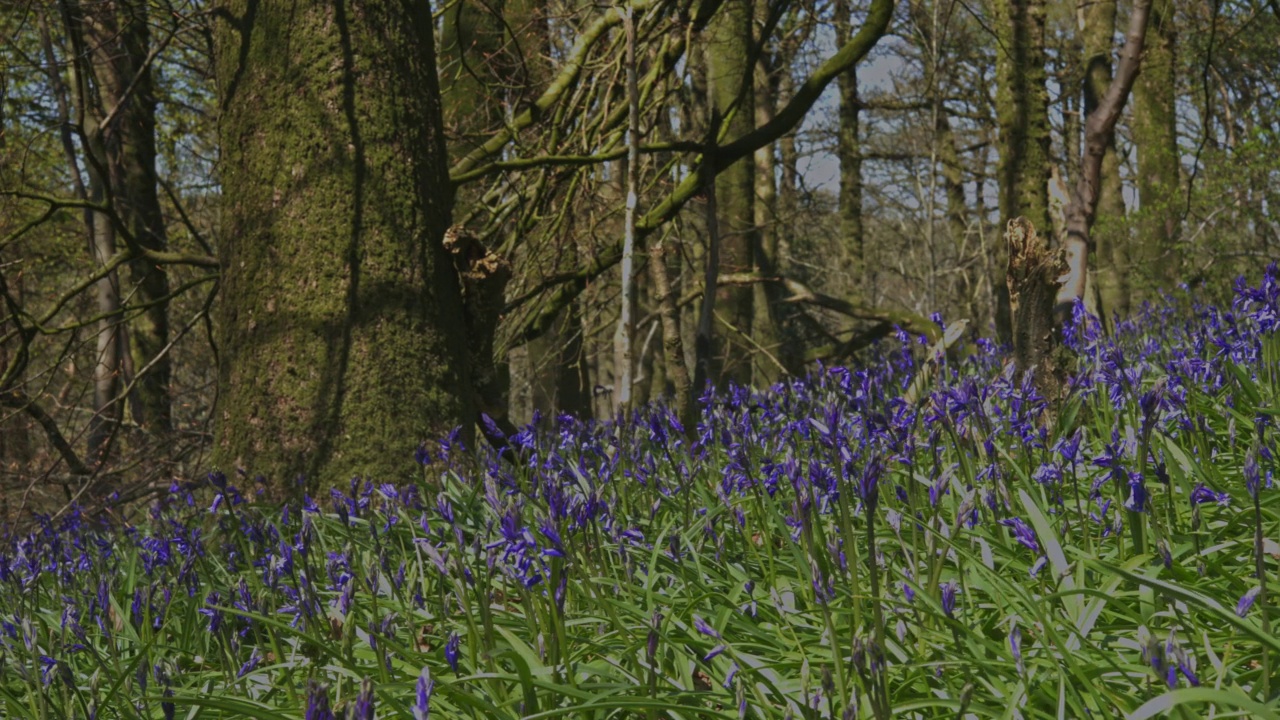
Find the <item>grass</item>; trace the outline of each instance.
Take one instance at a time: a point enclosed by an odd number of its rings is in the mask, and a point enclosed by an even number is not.
[[[646,407],[617,422],[539,421],[510,439],[516,463],[463,448],[455,436],[421,451],[423,477],[395,485],[355,481],[342,490],[283,510],[252,501],[259,483],[246,475],[175,485],[163,502],[106,525],[71,514],[10,538],[0,560],[0,713],[6,717],[517,718],[1258,717],[1276,717],[1280,642],[1271,630],[1277,586],[1275,421],[1280,411],[1280,291],[1274,266],[1257,288],[1240,284],[1233,307],[1217,310],[1182,297],[1145,312],[1104,339],[1088,317],[1078,317],[1070,344],[1079,365],[1066,403],[1049,409],[1028,380],[1015,377],[988,342],[945,364],[917,403],[902,398],[920,369],[916,341],[905,336],[865,370],[826,369],[760,393],[739,389],[704,399],[700,425],[687,434],[663,406]]]

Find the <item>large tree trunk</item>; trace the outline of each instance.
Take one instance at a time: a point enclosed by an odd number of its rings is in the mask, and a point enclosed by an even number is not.
[[[708,87],[714,125],[728,118],[728,131],[720,139],[722,144],[741,138],[752,130],[754,121],[753,72],[750,55],[752,32],[752,0],[726,0],[710,26],[706,53]],[[753,249],[755,245],[754,182],[754,164],[751,157],[745,157],[724,168],[716,178],[719,249],[719,274],[750,272],[753,267]],[[717,288],[715,310],[719,315],[713,335],[710,379],[718,385],[731,381],[747,386],[752,380],[751,358],[755,351],[741,340],[741,333],[749,333],[753,322],[753,287],[728,285]]]
[[[1006,220],[1021,216],[1029,220],[1035,228],[1050,229],[1048,186],[1050,174],[1050,135],[1045,48],[1045,0],[993,0],[995,30],[998,42],[996,68],[997,84],[996,111],[999,128],[1000,155],[998,164],[1000,216]],[[1013,340],[1007,334],[1013,326],[1006,302],[999,297],[1006,290],[1002,277],[992,280],[997,298],[996,326],[1002,342]]]
[[[1106,146],[1102,159],[1099,192],[1094,232],[1096,277],[1102,314],[1126,316],[1129,312],[1129,248],[1124,236],[1123,225],[1126,210],[1122,192],[1119,160],[1113,136]],[[1112,79],[1112,54],[1117,12],[1115,0],[1097,0],[1084,6],[1083,50],[1085,66],[1084,91],[1084,113],[1086,117],[1096,111]]]
[[[1138,157],[1137,179],[1139,206],[1138,236],[1135,257],[1152,287],[1144,287],[1140,297],[1153,298],[1156,289],[1170,286],[1180,278],[1181,260],[1176,245],[1179,229],[1178,189],[1180,164],[1176,131],[1176,67],[1174,14],[1171,0],[1156,0],[1152,5],[1150,17],[1151,37],[1144,52],[1141,71],[1134,87],[1133,134]]]
[[[289,487],[299,474],[325,482],[342,481],[356,474],[396,481],[412,471],[414,446],[472,417],[462,296],[458,277],[441,241],[450,220],[450,200],[430,7],[426,2],[351,1],[261,3],[230,0],[219,5],[222,20],[215,34],[216,71],[222,104],[223,265],[217,453],[224,468],[241,467]]]

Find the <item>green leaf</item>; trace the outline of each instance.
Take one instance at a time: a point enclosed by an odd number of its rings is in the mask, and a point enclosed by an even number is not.
[[[1274,703],[1265,705],[1249,697],[1237,688],[1227,690],[1204,687],[1177,689],[1148,701],[1127,716],[1127,720],[1141,720],[1167,714],[1177,707],[1192,704],[1205,704],[1240,711],[1257,720],[1280,718]],[[1214,716],[1221,716],[1218,712]]]

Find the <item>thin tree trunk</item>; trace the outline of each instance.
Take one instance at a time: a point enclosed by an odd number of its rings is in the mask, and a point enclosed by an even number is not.
[[[96,47],[94,69],[102,97],[102,105],[113,118],[110,127],[102,129],[108,140],[110,170],[115,205],[138,246],[147,250],[166,250],[167,234],[159,199],[156,166],[156,101],[148,56],[151,50],[146,3],[139,0],[120,0],[103,6],[103,11],[115,11],[116,36],[90,36]],[[169,284],[165,267],[140,259],[130,263],[130,304],[142,307],[129,321],[129,357],[125,358],[141,376],[134,378],[131,406],[134,422],[147,431],[163,436],[172,429],[170,390],[171,364],[167,354],[169,339]]]
[[[680,314],[677,305],[677,297],[672,287],[667,258],[666,238],[661,236],[649,246],[649,270],[654,289],[654,295],[662,325],[663,350],[665,373],[673,389],[673,405],[686,429],[692,432],[694,423],[692,385],[686,365],[680,325]],[[673,247],[674,255],[679,258],[678,247]]]
[[[965,262],[966,256],[969,212],[965,196],[964,179],[964,169],[960,155],[957,138],[951,126],[949,115],[943,107],[939,110],[936,127],[939,158],[947,203],[947,226],[958,261]],[[959,290],[963,308],[961,317],[971,320],[975,320],[976,304],[970,272],[966,270],[958,275]]]
[[[1136,0],[1130,16],[1130,23],[1116,74],[1094,112],[1090,113],[1085,122],[1084,152],[1079,178],[1066,211],[1067,236],[1062,243],[1069,271],[1059,293],[1060,312],[1067,310],[1062,305],[1084,297],[1088,268],[1088,254],[1091,246],[1090,233],[1097,206],[1101,183],[1101,168],[1107,146],[1113,142],[1114,129],[1139,71],[1152,0]]]
[[[118,397],[121,385],[122,349],[121,345],[120,290],[116,271],[111,271],[95,283],[98,320],[94,376],[93,413],[88,430],[88,458],[99,465],[107,461],[111,442],[119,427],[122,407]],[[95,211],[92,224],[93,254],[96,263],[103,264],[115,254],[115,231],[107,214]],[[91,168],[90,173],[90,201],[101,204],[107,198],[104,189],[107,180]]]
[[[754,187],[754,225],[753,270],[758,274],[769,276],[777,274],[779,269],[777,222],[778,204],[777,199],[775,146],[771,143],[755,150],[753,175]],[[758,283],[753,288],[753,319],[751,327],[752,340],[775,354],[781,345],[779,331],[783,309],[782,300],[774,283]],[[756,126],[763,126],[772,119],[775,107],[771,73],[766,58],[762,56],[754,70],[754,110]],[[779,378],[778,367],[757,352],[753,356],[752,381],[756,387],[769,387]],[[765,11],[762,4],[756,11]]]
[[[720,265],[720,235],[717,202],[717,189],[714,175],[709,173],[704,184],[706,201],[705,210],[705,222],[707,239],[704,266],[703,294],[695,336],[695,362],[693,388],[696,393],[705,392],[708,382],[713,382],[713,325],[717,300],[717,283]]]
[[[1109,316],[1115,315],[1126,316],[1129,312],[1129,248],[1123,233],[1126,209],[1122,189],[1119,160],[1113,136],[1105,149],[1101,164],[1099,196],[1093,233],[1096,251],[1096,276],[1102,314]],[[1084,117],[1095,112],[1111,81],[1112,75],[1111,55],[1114,41],[1117,7],[1115,0],[1098,0],[1084,5],[1083,51],[1085,67],[1084,88]]]
[[[857,70],[854,66],[838,78],[839,103],[836,157],[839,164],[840,189],[838,199],[839,225],[845,256],[845,269],[852,283],[851,291],[845,295],[871,301],[866,292],[867,268],[862,211],[863,194],[862,159],[860,140],[860,103]],[[837,46],[843,46],[853,35],[851,11],[847,0],[838,0],[835,6],[835,29]]]
[[[639,96],[637,83],[635,22],[633,5],[628,4],[625,12],[626,56],[626,79],[628,110],[628,145],[625,180],[624,238],[621,271],[620,313],[614,338],[615,394],[615,411],[629,409],[632,400],[634,361],[632,350],[632,340],[634,333],[632,313],[635,294],[633,275],[635,244],[636,216],[638,208],[640,147],[639,108]]]

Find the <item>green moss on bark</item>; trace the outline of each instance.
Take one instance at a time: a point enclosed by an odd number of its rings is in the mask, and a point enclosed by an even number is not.
[[[1137,180],[1139,203],[1137,240],[1135,246],[1136,265],[1144,274],[1142,287],[1136,289],[1137,299],[1152,298],[1157,287],[1170,287],[1181,276],[1181,258],[1176,245],[1181,211],[1179,204],[1180,165],[1176,129],[1176,68],[1174,15],[1171,0],[1154,0],[1152,7],[1141,69],[1133,90],[1134,100],[1132,127],[1138,162]]]
[[[412,451],[421,440],[440,435],[470,415],[463,350],[465,343],[459,283],[440,243],[451,213],[429,4],[422,2],[231,2],[223,3],[215,42],[221,113],[224,195],[217,453],[223,467],[239,466],[286,485],[301,473],[313,481],[334,482],[360,473],[381,480],[399,480],[412,470]]]
[[[738,139],[753,130],[755,110],[750,46],[752,35],[752,0],[726,0],[708,28],[710,37],[706,49],[708,88],[713,109],[713,122],[728,118],[727,131],[719,139],[721,144]],[[716,179],[716,188],[720,249],[719,272],[723,274],[750,272],[754,266],[753,249],[757,244],[754,205],[755,191],[753,158],[749,156],[738,160],[722,170]],[[753,288],[741,285],[722,285],[717,288],[716,311],[738,331],[729,330],[717,322],[712,360],[712,380],[718,383],[732,381],[748,386],[752,379],[751,358],[754,352],[741,338],[741,333],[749,333],[754,321]]]

